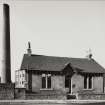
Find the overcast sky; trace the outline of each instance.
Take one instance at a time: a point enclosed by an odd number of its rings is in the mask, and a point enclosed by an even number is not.
[[[0,51],[1,53],[1,48],[2,26],[2,9],[3,3],[7,3],[10,5],[10,9],[11,41],[11,57],[12,79],[14,82],[14,72],[20,68],[21,63],[23,56],[24,53],[27,53],[27,44],[29,40],[31,42],[32,52],[34,54],[57,56],[76,57],[81,58],[85,58],[87,54],[87,49],[91,48],[93,56],[94,59],[98,62],[104,67],[105,67],[105,1],[103,0],[88,0],[56,0],[30,0],[32,1],[26,0],[8,0],[6,1],[4,0],[0,2]],[[0,56],[0,62],[1,60],[1,54]]]

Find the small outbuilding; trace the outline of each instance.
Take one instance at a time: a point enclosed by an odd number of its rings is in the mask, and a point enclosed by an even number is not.
[[[15,87],[18,91],[16,92],[20,94],[20,95],[24,95],[23,97],[26,99],[105,99],[104,88],[104,77],[105,69],[98,63],[93,59],[91,55],[90,54],[88,58],[74,58],[62,57],[48,56],[32,54],[31,51],[30,45],[29,43],[28,53],[26,54],[24,54],[22,62],[20,69],[16,71],[16,83]],[[23,94],[20,93],[23,92]]]

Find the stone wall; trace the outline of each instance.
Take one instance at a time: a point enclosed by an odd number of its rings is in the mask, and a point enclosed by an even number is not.
[[[30,93],[26,93],[26,97],[25,95],[26,99],[33,99],[31,100],[35,99],[40,100],[49,99],[49,100],[53,99],[57,100],[55,99],[59,100],[64,99],[62,100],[67,99],[65,94],[36,94]]]
[[[21,100],[19,99],[25,99],[25,97],[26,89],[24,88],[15,88],[15,97],[13,98]]]
[[[32,74],[32,90],[31,92],[33,93],[25,93],[25,99],[29,99],[27,98],[32,99],[57,99],[55,98],[59,99],[61,98],[62,100],[65,96],[66,98],[66,92],[67,92],[65,88],[65,76],[59,75],[52,75],[51,78],[51,89],[47,89],[43,90],[42,87],[42,82],[41,75]],[[103,77],[99,76],[95,77],[94,75],[93,80],[93,89],[87,90],[88,89],[84,89],[84,77],[82,75],[78,74],[74,74],[71,79],[71,85],[72,89],[71,89],[73,94],[76,95],[74,94],[79,94],[78,97],[79,95],[79,99],[88,99],[90,97],[92,99],[96,99],[94,98],[98,99],[95,97],[99,97],[99,99],[102,98],[103,100],[104,94],[101,95],[102,92],[103,94]],[[93,94],[90,94],[91,93]],[[98,94],[95,94],[96,93]]]
[[[74,94],[78,92],[80,90],[84,88],[84,77],[78,74],[74,74],[72,78],[71,77],[72,85],[71,83],[72,87],[72,93],[74,93]]]
[[[92,86],[93,84],[93,88],[89,90],[89,89],[85,89],[84,88],[84,77],[83,76],[78,74],[74,74],[72,78],[72,93],[75,93],[73,94],[80,92],[78,93],[82,92],[81,93],[87,92],[87,91],[88,90],[88,93],[90,90],[90,92],[99,93],[103,93],[104,92],[103,87],[103,77],[101,76],[94,76],[92,82],[93,80]]]
[[[105,94],[92,93],[88,94],[90,93],[86,94],[78,94],[77,97],[78,95],[77,99],[82,100],[105,100]]]
[[[62,76],[58,75],[56,76],[52,76],[51,78],[52,84],[51,82],[52,88],[52,89],[62,91],[62,93],[65,89],[65,76]]]
[[[0,100],[9,100],[10,98],[10,100],[14,99],[14,92],[15,88],[14,84],[10,83],[12,84],[8,84],[0,83]]]
[[[51,89],[55,90],[64,91],[65,89],[65,77],[64,76],[56,75],[52,75],[51,78]],[[40,92],[40,89],[42,89],[42,82],[41,75],[32,74],[32,92]]]
[[[99,76],[95,77],[93,77],[93,88],[95,92],[99,93],[103,93],[104,89],[103,91],[103,77]]]
[[[32,91],[35,92],[39,92],[42,87],[42,84],[41,75],[38,75],[32,74]]]
[[[15,88],[15,99],[24,100],[24,99],[28,100],[32,99],[31,100],[37,99],[38,100],[51,99],[58,99],[56,100],[64,99],[62,100],[67,99],[66,94],[63,94],[58,91],[50,90],[40,90],[40,93],[33,92],[29,91],[26,90],[21,88],[17,88],[16,90]]]

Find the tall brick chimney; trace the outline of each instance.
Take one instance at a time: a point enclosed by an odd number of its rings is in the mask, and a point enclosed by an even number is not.
[[[10,22],[9,9],[9,5],[7,4],[3,4],[3,28],[2,43],[2,61],[1,76],[1,83],[11,83],[11,63],[10,48]]]

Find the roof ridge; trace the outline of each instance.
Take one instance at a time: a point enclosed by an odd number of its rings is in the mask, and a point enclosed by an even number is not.
[[[50,55],[52,56],[48,55],[43,55],[35,54],[31,54],[31,56],[40,56],[47,57],[51,57],[55,58],[53,57],[58,58],[62,58],[75,59],[83,59],[90,60],[88,58],[83,58],[73,57],[61,56],[56,56]],[[25,54],[23,55],[27,55],[29,54]],[[92,59],[91,60],[95,60],[93,59]]]

